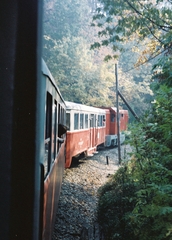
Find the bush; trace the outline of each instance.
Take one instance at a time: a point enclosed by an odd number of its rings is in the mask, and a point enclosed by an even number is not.
[[[123,239],[132,240],[136,239],[131,229],[130,223],[127,221],[128,215],[134,208],[135,204],[135,194],[136,188],[134,182],[131,181],[127,171],[126,167],[121,167],[110,181],[104,186],[99,190],[98,214],[98,221],[102,227],[106,239],[111,240],[117,240]]]
[[[110,240],[137,240],[172,240],[172,154],[172,88],[168,88],[167,86],[160,86],[156,93],[156,101],[154,101],[151,112],[146,114],[142,119],[142,122],[135,124],[131,130],[130,139],[130,143],[133,147],[133,156],[131,160],[118,170],[114,176],[105,186],[100,189],[100,194],[98,206],[98,220],[105,234],[105,239]]]

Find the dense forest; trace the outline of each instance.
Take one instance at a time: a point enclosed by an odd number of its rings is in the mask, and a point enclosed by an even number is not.
[[[103,229],[106,240],[172,240],[172,234],[172,0],[67,0],[62,3],[55,0],[45,0],[44,29],[44,57],[65,99],[95,106],[115,106],[115,85],[114,64],[118,62],[120,90],[141,119],[138,123],[134,122],[130,127],[129,142],[133,150],[131,156],[123,159],[119,169],[106,185],[99,190],[98,220]],[[125,107],[121,100],[120,106]]]
[[[115,53],[111,46],[104,46],[98,49],[90,47],[100,39],[99,34],[99,27],[93,26],[93,18],[97,5],[97,1],[87,0],[67,0],[63,2],[55,0],[45,0],[44,9],[44,29],[43,56],[55,79],[65,100],[77,102],[94,106],[115,106],[116,100],[114,66],[117,60],[104,61],[105,57]],[[146,39],[139,45],[136,39],[126,39],[123,45],[125,46],[118,59],[118,69],[120,90],[135,111],[139,115],[149,108],[149,104],[153,94],[150,85],[152,62],[147,62],[145,65],[137,66],[141,52],[148,40]],[[121,100],[119,106],[126,108]]]

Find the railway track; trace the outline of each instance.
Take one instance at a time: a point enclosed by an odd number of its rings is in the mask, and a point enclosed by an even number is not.
[[[71,168],[65,170],[58,210],[56,215],[56,219],[54,231],[52,240],[80,240],[78,239],[87,240],[103,240],[102,234],[96,221],[96,211],[98,199],[98,189],[108,181],[109,177],[117,171],[118,167],[118,149],[116,148],[105,150],[100,151],[92,157],[89,157],[87,160],[83,159],[78,162],[78,164],[73,164]],[[131,148],[127,145],[122,145],[121,149],[122,157],[126,153],[131,151]],[[107,156],[108,158],[108,164],[107,166]]]

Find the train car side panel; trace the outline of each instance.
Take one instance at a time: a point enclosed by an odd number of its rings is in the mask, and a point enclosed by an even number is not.
[[[105,125],[104,127],[96,128],[96,131],[95,129],[96,133],[95,132],[96,139],[95,144],[96,146],[100,145],[105,142],[105,129],[106,131]]]
[[[67,148],[66,157],[66,167],[70,167],[72,159],[72,157],[74,157],[82,153],[84,153],[86,157],[87,156],[91,155],[97,151],[97,146],[105,142],[105,127],[104,123],[105,115],[105,110],[84,105],[70,102],[66,102],[67,108],[67,124],[68,128],[67,135],[67,141],[66,150]]]
[[[115,108],[110,108],[110,135],[116,135],[117,133],[117,109]]]
[[[93,128],[80,131],[71,132],[67,132],[66,152],[66,162],[65,166],[66,168],[70,167],[72,161],[72,157],[76,156],[81,153],[84,153],[86,157],[92,154],[97,151],[97,146],[105,142],[105,127],[103,128]]]
[[[44,200],[43,215],[43,227],[42,240],[51,240],[54,224],[55,217],[62,181],[65,162],[65,131],[59,127],[65,125],[66,123],[65,111],[66,107],[63,99],[56,85],[55,84],[54,80],[43,61],[43,79],[46,83],[45,96],[45,137],[44,135],[45,143],[45,151],[43,163],[44,169],[44,187],[43,196]]]
[[[71,132],[67,132],[66,152],[66,161],[65,168],[70,167],[72,161],[72,157],[73,157],[79,154],[80,153],[85,152],[89,147],[90,137],[89,139],[90,133],[90,132],[87,128],[86,130]]]
[[[128,118],[128,111],[126,110],[122,110],[118,111],[120,112],[120,131],[124,131],[127,130]]]
[[[106,134],[105,147],[116,146],[118,142],[117,139],[117,133],[118,135],[117,128],[117,109],[113,107],[109,107],[111,108],[106,108]],[[128,116],[128,111],[126,110],[119,110],[120,120],[120,141],[122,144],[125,140],[125,134],[121,132],[127,130]]]
[[[106,127],[106,132],[105,130],[106,135],[109,135],[110,133],[110,110],[108,109],[106,109],[106,119],[105,123]]]
[[[65,143],[63,143],[59,152],[58,156],[55,161],[50,172],[50,173],[45,180],[44,185],[44,224],[43,228],[44,230],[43,235],[43,239],[48,240],[46,239],[51,239],[51,237],[53,230],[55,220],[55,216],[59,199],[61,186],[63,177],[63,172],[65,161],[65,154],[64,156],[65,148]]]

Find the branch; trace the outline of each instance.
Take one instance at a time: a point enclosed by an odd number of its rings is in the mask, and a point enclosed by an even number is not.
[[[160,52],[156,55],[154,55],[154,56],[150,58],[146,61],[140,64],[136,67],[134,67],[124,72],[125,73],[126,73],[139,67],[152,60],[166,51],[168,49],[164,49],[164,50]],[[157,52],[156,50],[155,54]]]
[[[138,5],[139,3],[141,7],[142,7],[147,11],[149,10],[144,6],[146,5],[144,5],[139,1],[138,0]],[[165,21],[165,20],[161,18],[162,21],[167,25],[169,25],[169,23]],[[168,26],[164,26],[164,28],[169,28]],[[163,30],[166,31],[165,29]]]
[[[148,17],[145,19],[147,19],[152,23],[158,27],[165,31],[168,31],[164,28],[167,28],[172,29],[172,26],[165,26],[157,24],[157,23]],[[144,16],[143,15],[143,14],[132,5],[128,0],[124,0],[136,13],[144,18],[146,17]]]
[[[146,26],[155,39],[163,45],[165,44],[152,32],[152,31],[150,27],[146,24]]]

